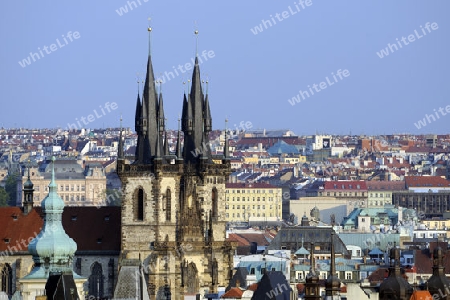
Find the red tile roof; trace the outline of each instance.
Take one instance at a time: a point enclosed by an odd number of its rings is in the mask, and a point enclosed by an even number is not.
[[[38,213],[33,209],[28,215],[24,215],[20,207],[2,207],[0,210],[0,251],[5,251],[9,250],[10,252],[28,251],[28,245],[34,237],[38,235],[41,230],[43,225],[43,221]]]
[[[241,299],[243,292],[240,288],[236,287],[234,287],[220,297],[223,299]]]
[[[62,218],[63,226],[66,232],[77,244],[77,251],[120,251],[121,221],[121,207],[108,206],[99,208],[95,207],[65,207]],[[0,210],[0,251],[28,251],[28,245],[34,237],[38,235],[42,228],[44,222],[41,207],[34,208],[28,215],[24,215],[20,207],[2,207]]]
[[[257,245],[262,246],[266,246],[270,244],[265,237],[265,235],[260,233],[242,233],[238,235],[245,239],[250,243],[255,242]]]
[[[410,299],[411,300],[417,300],[430,299],[435,299],[435,297],[432,297],[429,291],[425,290],[415,290],[412,295]]]
[[[367,190],[367,186],[365,181],[326,181],[324,187],[325,190],[340,190],[359,191],[365,191]]]
[[[407,188],[412,187],[450,187],[450,181],[444,178],[437,176],[405,176],[405,180],[406,186]]]
[[[414,255],[415,259],[414,264],[417,270],[417,273],[432,274],[432,254],[434,250],[437,245],[437,242],[430,242],[430,249],[420,250],[416,250]],[[447,273],[450,268],[450,251],[444,250],[444,268]],[[439,242],[439,246],[443,249],[447,248],[447,243]]]
[[[404,181],[367,181],[366,183],[368,190],[404,190],[406,189]]]
[[[227,241],[234,241],[238,242],[238,246],[250,246],[250,242],[244,238],[239,235],[234,233],[230,233],[228,237]]]

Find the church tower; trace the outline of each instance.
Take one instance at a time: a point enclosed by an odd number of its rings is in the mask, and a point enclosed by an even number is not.
[[[134,163],[127,164],[125,160],[118,160],[117,171],[122,183],[123,192],[122,207],[121,258],[123,267],[138,261],[142,263],[141,268],[147,287],[142,287],[143,292],[148,293],[149,299],[167,299],[169,294],[172,299],[183,299],[183,294],[195,294],[206,289],[210,293],[216,293],[219,286],[227,287],[231,274],[233,249],[231,243],[226,242],[225,219],[225,183],[231,171],[228,158],[223,156],[213,156],[210,151],[208,135],[213,128],[208,96],[203,93],[198,56],[195,57],[190,92],[184,94],[182,101],[181,133],[178,129],[176,151],[172,155],[169,151],[164,112],[162,93],[157,94],[150,50],[149,51],[146,76],[142,98],[138,93],[136,105],[135,127],[138,137]]]

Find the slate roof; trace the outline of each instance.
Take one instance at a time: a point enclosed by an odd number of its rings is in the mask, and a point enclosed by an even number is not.
[[[308,255],[311,253],[307,250],[302,246],[302,247],[297,250],[294,254],[297,255]]]
[[[361,247],[362,250],[369,249],[369,251],[374,248],[377,247],[381,249],[385,249],[388,245],[392,247],[394,245],[394,241],[398,246],[400,243],[400,234],[385,234],[381,233],[377,234],[369,233],[339,233],[340,239],[347,245],[353,245]],[[379,245],[376,244],[379,242]]]
[[[281,229],[267,248],[267,250],[278,250],[285,246],[287,250],[291,250],[292,253],[296,251],[301,244],[303,237],[305,245],[309,245],[313,241],[316,246],[320,246],[322,248],[329,247],[331,239],[331,232],[334,230],[330,227],[321,227],[299,226],[294,227],[286,227]],[[340,238],[338,234],[335,237],[335,251],[344,255],[350,257],[351,253],[346,249],[345,245]]]
[[[300,153],[298,149],[295,146],[287,144],[287,143],[281,140],[280,140],[268,149],[267,148],[267,152],[271,155],[282,154],[298,154]]]
[[[272,272],[268,272],[262,277],[261,281],[253,295],[252,300],[255,299],[259,300],[266,299],[270,299],[281,300],[290,299],[289,295],[292,289],[286,279],[282,272],[278,271],[274,271]],[[278,288],[278,293],[274,292],[275,288]]]

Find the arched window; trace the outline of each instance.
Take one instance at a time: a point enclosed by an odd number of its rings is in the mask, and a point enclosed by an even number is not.
[[[170,221],[171,219],[171,192],[170,188],[167,188],[166,193],[166,221]]]
[[[96,262],[92,265],[91,270],[91,274],[89,277],[89,295],[95,297],[99,298],[103,297],[103,284],[104,279],[102,270],[102,266],[97,262]]]
[[[2,291],[9,295],[12,295],[13,291],[12,290],[12,285],[13,281],[12,274],[12,269],[10,265],[9,264],[5,264],[5,265],[1,271],[1,291]]]
[[[145,220],[144,219],[144,190],[141,188],[140,188],[136,191],[135,196],[135,216],[136,220],[141,221]]]
[[[212,190],[211,198],[212,202],[212,215],[213,219],[216,219],[218,216],[218,196],[217,189],[214,187]]]

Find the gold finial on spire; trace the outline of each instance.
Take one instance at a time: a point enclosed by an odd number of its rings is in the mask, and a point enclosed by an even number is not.
[[[198,57],[198,36],[199,32],[197,28],[197,21],[194,21],[195,26],[195,30],[194,33],[196,37],[196,48],[195,52],[196,50],[195,56]]]
[[[138,93],[139,95],[140,89],[140,81],[139,72],[136,73],[137,81]]]
[[[149,49],[148,51],[150,52],[148,53],[150,57],[151,53],[151,34],[152,30],[151,23],[151,19],[149,16],[148,21],[148,28],[147,28],[149,35],[148,40],[149,38]]]

